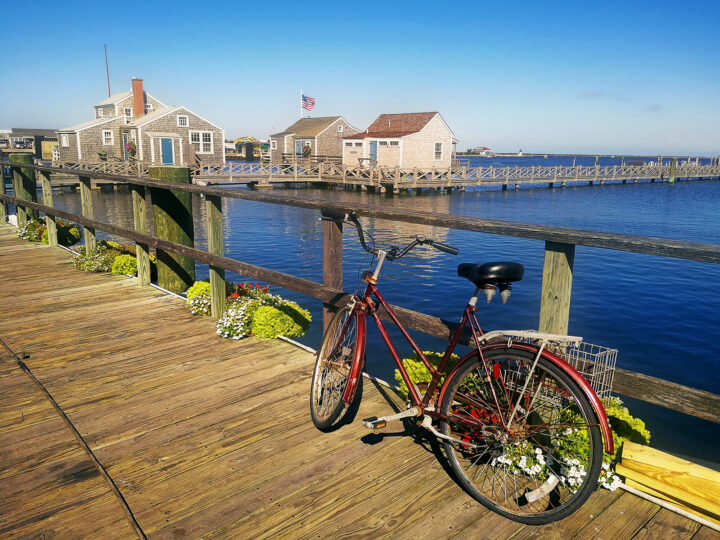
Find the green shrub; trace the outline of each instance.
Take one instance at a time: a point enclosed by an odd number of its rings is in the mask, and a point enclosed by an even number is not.
[[[78,255],[72,258],[71,262],[76,267],[81,270],[89,272],[110,272],[112,268],[113,262],[118,253],[113,250],[108,250],[101,246],[96,250],[87,250],[86,246],[81,246]]]
[[[130,275],[137,276],[137,261],[135,256],[127,254],[120,254],[115,257],[111,269],[112,273],[115,274]]]
[[[411,381],[417,385],[423,383],[429,383],[432,378],[431,374],[420,358],[414,351],[411,357],[402,359],[402,362],[409,376]],[[443,353],[428,351],[423,351],[423,353],[430,363],[437,369],[443,357]],[[403,397],[407,398],[409,394],[408,388],[400,373],[399,369],[395,369],[395,378],[400,387],[400,392]],[[460,358],[458,355],[452,354],[450,358],[446,372],[456,365]],[[444,382],[444,375],[440,380]]]
[[[263,305],[258,307],[255,311],[250,326],[252,333],[256,336],[264,338],[276,338],[279,334],[289,338],[298,337],[304,335],[308,328],[311,320],[309,312],[301,308],[293,302],[287,302],[277,306],[269,305]]]
[[[211,315],[211,307],[210,286],[209,282],[203,281],[196,281],[188,290],[186,303],[190,311],[195,315]]]
[[[18,236],[32,242],[41,242],[46,244],[49,242],[48,237],[48,233],[45,221],[40,219],[27,220],[26,224],[18,229]],[[60,220],[56,220],[57,235],[59,244],[65,246],[71,246],[79,242],[81,235],[79,229],[73,224]]]
[[[18,237],[33,242],[42,242],[42,235],[45,225],[40,219],[28,219],[25,224],[18,228],[17,233]]]

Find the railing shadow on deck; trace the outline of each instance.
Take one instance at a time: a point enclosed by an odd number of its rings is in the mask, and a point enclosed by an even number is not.
[[[147,253],[150,247],[187,257],[210,266],[211,295],[214,303],[213,313],[217,318],[225,297],[225,270],[295,291],[323,301],[326,320],[332,310],[348,300],[349,294],[342,290],[342,224],[331,222],[323,222],[323,283],[317,282],[225,257],[222,253],[222,198],[231,198],[317,210],[326,206],[343,211],[353,210],[366,217],[545,241],[545,265],[543,273],[540,331],[566,333],[572,284],[572,267],[576,245],[720,264],[720,245],[585,230],[398,209],[378,208],[371,205],[355,203],[351,206],[320,200],[265,192],[239,191],[186,184],[175,184],[139,177],[63,169],[31,164],[2,163],[12,168],[16,197],[5,194],[4,183],[0,182],[0,221],[5,222],[8,202],[17,205],[19,219],[28,211],[45,213],[51,235],[55,218],[62,218],[79,224],[91,231],[101,230],[135,242],[141,252]],[[146,187],[203,195],[212,211],[207,212],[208,237],[215,237],[207,252],[147,234],[145,207]],[[720,424],[720,396],[635,372],[617,369],[613,389],[619,394]],[[89,195],[91,179],[108,180],[129,185],[133,195],[135,230],[94,220]],[[83,216],[53,208],[50,173],[73,174],[79,176]],[[407,327],[438,338],[448,339],[456,323],[393,305],[399,318]],[[44,204],[32,201],[35,170],[39,172]],[[139,275],[150,271],[139,267],[149,262],[138,257]],[[470,337],[465,335],[464,343],[469,343]],[[149,279],[141,280],[140,284],[147,284]]]

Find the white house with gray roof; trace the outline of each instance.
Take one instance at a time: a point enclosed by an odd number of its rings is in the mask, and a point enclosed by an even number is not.
[[[142,79],[132,79],[132,90],[112,95],[94,106],[95,119],[57,131],[59,158],[61,163],[135,160],[158,165],[192,164],[198,161],[205,165],[216,165],[224,163],[224,129],[182,106],[169,107],[144,91]]]

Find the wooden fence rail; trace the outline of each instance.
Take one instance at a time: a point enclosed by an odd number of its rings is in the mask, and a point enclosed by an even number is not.
[[[84,179],[95,178],[129,184],[138,203],[143,198],[138,190],[148,188],[167,189],[202,194],[207,202],[208,237],[212,237],[208,252],[149,235],[143,207],[136,205],[134,230],[94,220],[91,208],[83,207],[83,216],[53,208],[47,196],[42,204],[0,192],[1,206],[11,203],[23,209],[43,212],[48,216],[66,219],[75,222],[92,231],[101,230],[136,242],[139,252],[147,253],[148,246],[187,257],[211,266],[211,287],[215,305],[213,312],[217,317],[225,285],[221,270],[225,270],[283,287],[321,300],[327,310],[342,305],[350,297],[342,288],[342,228],[332,223],[323,226],[323,284],[225,257],[222,252],[221,222],[222,218],[222,198],[232,198],[318,210],[324,206],[343,211],[353,210],[367,217],[545,241],[546,254],[540,319],[542,331],[566,333],[575,245],[579,245],[720,264],[720,245],[681,241],[467,217],[435,213],[382,208],[361,204],[348,205],[294,196],[260,192],[228,190],[187,184],[174,184],[133,176],[123,176],[98,172],[74,171]],[[628,396],[701,418],[720,423],[720,396],[625,370],[616,370],[615,390]],[[455,327],[455,323],[393,305],[402,323],[410,328],[446,340]],[[61,169],[29,164],[3,164],[17,171],[29,169],[41,172],[44,179],[51,173],[57,173]],[[466,336],[463,343],[469,343],[470,336]],[[139,281],[147,284],[148,278]]]

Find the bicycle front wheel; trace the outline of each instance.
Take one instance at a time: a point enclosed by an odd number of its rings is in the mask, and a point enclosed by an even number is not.
[[[358,334],[359,316],[353,309],[352,305],[346,305],[336,313],[325,332],[322,344],[317,356],[312,381],[310,399],[310,412],[313,423],[320,431],[330,431],[346,406],[342,398],[348,383],[361,338]]]
[[[575,382],[552,362],[541,357],[531,373],[535,354],[521,349],[505,348],[484,351],[485,365],[476,355],[448,380],[440,411],[448,420],[441,422],[440,431],[455,440],[443,440],[445,451],[457,479],[467,492],[486,507],[512,520],[533,525],[545,524],[567,517],[584,503],[595,488],[602,463],[602,440],[597,418],[589,400]]]

